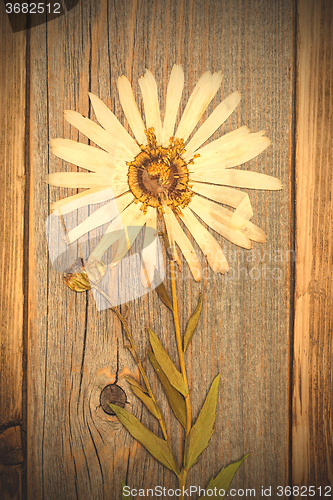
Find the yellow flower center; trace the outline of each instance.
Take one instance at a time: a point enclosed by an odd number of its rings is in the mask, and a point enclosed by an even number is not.
[[[181,139],[170,138],[168,147],[158,146],[157,143],[154,128],[150,128],[145,132],[147,137],[147,146],[140,145],[141,152],[135,157],[133,161],[126,164],[129,166],[128,175],[128,181],[129,187],[138,202],[142,202],[142,209],[145,213],[148,206],[156,208],[161,214],[163,205],[169,205],[176,213],[181,208],[186,207],[190,202],[193,195],[189,181],[189,174],[188,165],[192,163],[197,155],[186,163],[181,154],[185,153],[184,141]]]

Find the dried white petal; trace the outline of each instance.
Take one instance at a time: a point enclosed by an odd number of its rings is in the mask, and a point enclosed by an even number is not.
[[[156,137],[158,143],[161,143],[161,134],[162,128],[158,98],[158,94],[156,82],[151,72],[147,70],[144,76],[139,79],[139,83],[141,90],[143,98],[146,120],[146,128],[147,130],[152,127],[154,128]]]
[[[206,71],[201,77],[192,93],[186,106],[177,130],[175,136],[184,139],[185,142],[192,132],[206,109],[220,87],[222,79],[221,71],[212,75],[210,71]]]
[[[145,127],[136,103],[134,97],[131,85],[127,78],[124,76],[118,78],[118,88],[120,101],[126,118],[130,126],[135,137],[139,144],[146,144],[146,139],[144,131]]]
[[[240,101],[240,92],[235,92],[230,95],[219,104],[207,119],[194,135],[186,146],[186,158],[190,158],[197,149],[220,127],[227,119],[232,113],[238,105]]]
[[[171,74],[170,79],[168,84],[166,100],[164,122],[163,121],[162,141],[162,145],[166,146],[169,142],[170,137],[174,135],[175,124],[182,94],[184,85],[184,73],[182,67],[178,65],[174,65]]]
[[[189,208],[182,209],[181,219],[189,230],[201,249],[214,273],[219,272],[223,274],[230,269],[221,247],[214,237],[212,236],[193,214]]]
[[[101,101],[98,97],[91,93],[89,95],[94,111],[96,115],[97,119],[104,129],[112,135],[116,136],[123,147],[127,149],[129,153],[135,155],[139,153],[140,151],[139,147],[134,140],[128,133],[108,107]]]
[[[209,200],[205,200],[199,196],[195,196],[192,201],[190,207],[204,222],[217,232],[233,243],[241,247],[249,249],[252,247],[250,239],[243,233],[230,227],[231,216],[228,220],[225,216],[225,209],[219,205]]]

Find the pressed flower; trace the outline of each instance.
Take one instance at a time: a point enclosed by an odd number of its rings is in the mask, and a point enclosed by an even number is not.
[[[114,262],[118,262],[125,255],[143,226],[156,228],[156,218],[164,219],[172,258],[179,262],[177,246],[183,254],[196,280],[200,280],[202,275],[199,259],[183,228],[187,228],[205,256],[213,271],[223,273],[229,269],[220,244],[202,223],[235,244],[247,249],[252,247],[252,241],[265,242],[265,236],[262,230],[250,222],[253,212],[248,194],[235,188],[277,190],[283,187],[278,179],[264,174],[234,168],[254,158],[266,149],[270,143],[263,131],[252,133],[245,125],[203,146],[241,102],[239,93],[235,92],[222,101],[192,136],[194,130],[221,85],[221,72],[213,73],[207,71],[202,75],[189,98],[177,128],[176,122],[184,84],[184,74],[181,66],[175,65],[172,70],[167,90],[164,120],[161,119],[156,81],[149,70],[139,80],[145,114],[145,124],[137,107],[130,82],[124,75],[118,79],[119,98],[126,118],[134,136],[129,134],[113,114],[96,95],[89,95],[99,125],[75,111],[65,111],[65,119],[99,147],[92,146],[65,139],[51,139],[51,152],[60,158],[84,169],[90,173],[72,172],[51,173],[47,178],[47,183],[61,187],[87,189],[83,192],[56,202],[52,208],[61,210],[63,214],[90,204],[108,201],[105,197],[108,188],[112,188],[120,214],[112,220],[107,204],[98,209],[68,233],[68,241],[73,242],[88,232],[106,223],[111,223],[90,257],[90,261],[100,261],[106,251],[115,241],[120,240]],[[151,277],[154,271],[155,246],[151,244],[149,252],[143,252],[142,258]],[[134,226],[136,230],[122,236],[118,229]]]

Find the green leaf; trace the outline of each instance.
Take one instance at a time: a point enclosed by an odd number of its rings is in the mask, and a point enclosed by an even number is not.
[[[133,415],[123,408],[113,404],[109,404],[111,408],[117,416],[120,421],[124,426],[137,441],[143,445],[152,456],[168,469],[172,471],[178,476],[180,472],[175,458],[168,442],[160,438],[148,429]]]
[[[157,361],[172,386],[185,396],[188,394],[182,374],[178,370],[169,356],[162,345],[158,338],[154,332],[148,328],[150,342]]]
[[[233,463],[222,469],[218,475],[210,480],[208,485],[205,491],[206,494],[208,490],[213,490],[213,492],[215,487],[218,495],[210,496],[210,498],[215,499],[221,499],[225,498],[227,491],[234,476],[239,467],[242,463],[249,455],[249,453],[242,458],[238,461]],[[199,500],[205,500],[207,497],[207,495],[202,495]],[[224,490],[224,495],[222,491],[220,496],[218,493],[221,490]]]
[[[161,282],[155,289],[163,303],[172,311],[173,309],[173,305],[165,286],[163,282]]]
[[[149,357],[154,369],[157,374],[162,385],[170,406],[179,422],[180,422],[184,429],[186,429],[186,408],[184,399],[182,395],[171,385],[159,364],[158,363],[153,353],[150,350],[148,353]]]
[[[201,313],[203,300],[202,299],[202,294],[200,294],[197,306],[187,325],[186,330],[184,336],[184,352],[186,351],[191,340],[195,332],[200,316]]]
[[[154,402],[149,395],[139,383],[134,379],[130,377],[125,377],[126,379],[129,383],[133,392],[145,405],[148,409],[153,415],[155,417],[160,420],[161,416],[157,408],[156,407]]]
[[[185,467],[188,470],[197,462],[200,455],[209,444],[210,439],[214,431],[214,424],[216,416],[216,409],[219,383],[220,379],[220,374],[218,374],[212,384],[196,422],[192,428],[186,440],[185,449],[185,457],[184,461]]]
[[[132,497],[130,495],[126,495],[124,494],[123,489],[126,486],[123,480],[122,482],[122,495],[121,500],[132,500]]]

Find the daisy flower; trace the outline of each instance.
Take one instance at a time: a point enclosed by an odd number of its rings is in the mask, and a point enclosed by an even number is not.
[[[184,229],[188,230],[205,256],[213,272],[223,273],[228,270],[228,264],[220,245],[205,225],[240,247],[250,249],[253,241],[264,242],[266,238],[262,230],[250,221],[253,215],[249,195],[237,188],[279,190],[282,186],[279,180],[264,174],[234,168],[256,157],[270,145],[270,140],[264,136],[264,131],[253,133],[245,126],[228,133],[216,140],[204,145],[236,108],[240,101],[240,94],[236,91],[222,101],[191,137],[194,130],[203,114],[221,86],[221,72],[213,73],[207,71],[202,75],[189,98],[177,127],[177,119],[184,83],[184,74],[181,66],[174,65],[167,88],[164,121],[160,113],[157,84],[151,72],[147,70],[144,76],[139,79],[145,114],[145,123],[136,104],[130,82],[124,75],[118,79],[119,98],[125,115],[134,137],[129,134],[114,115],[98,97],[90,93],[89,97],[99,125],[75,111],[65,111],[65,119],[98,147],[66,139],[57,138],[50,141],[52,154],[89,172],[52,172],[46,179],[50,185],[69,188],[87,188],[83,192],[56,202],[52,208],[65,213],[88,205],[107,201],[108,188],[112,188],[119,212],[118,217],[110,216],[109,203],[105,204],[68,233],[68,241],[73,242],[88,232],[110,222],[103,236],[89,258],[92,262],[101,260],[107,249],[118,239],[118,248],[114,261],[118,262],[127,252],[143,226],[157,229],[157,218],[164,219],[170,245],[169,252],[172,258],[179,262],[178,249],[182,252],[196,281],[202,277],[200,261]],[[148,267],[154,260],[155,246],[150,244],[144,259]],[[121,237],[118,230],[120,226],[133,229]]]

